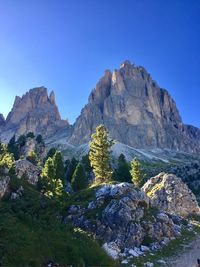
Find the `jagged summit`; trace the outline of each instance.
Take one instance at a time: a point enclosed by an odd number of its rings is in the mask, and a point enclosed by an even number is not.
[[[88,103],[82,110],[73,127],[65,120],[61,119],[56,103],[54,90],[48,96],[48,90],[44,86],[31,89],[23,97],[16,96],[13,107],[6,120],[0,115],[0,140],[7,141],[11,138],[13,134],[20,135],[31,131],[35,133],[40,133],[45,137],[53,137],[59,144],[59,132],[62,136],[61,144],[65,144],[78,146],[88,142],[97,125],[104,124],[108,130],[112,138],[121,143],[137,149],[150,149],[159,148],[198,154],[200,151],[200,130],[192,126],[184,125],[175,102],[166,90],[162,88],[153,80],[148,72],[143,67],[132,64],[129,60],[125,60],[120,66],[120,68],[113,71],[106,70],[89,96]],[[66,132],[66,136],[62,135]],[[59,131],[58,135],[55,134]]]
[[[67,121],[61,119],[56,103],[55,99],[55,95],[53,90],[48,97],[48,93],[47,88],[43,87],[38,87],[29,90],[28,92],[21,97],[17,96],[16,95],[13,107],[11,111],[8,115],[4,126],[1,132],[1,139],[7,141],[13,134],[20,135],[31,131],[37,134],[41,134],[44,136],[48,136],[56,132],[60,128],[65,127],[69,125]]]
[[[97,84],[94,90],[90,93],[88,104],[82,110],[80,115],[75,124],[73,133],[69,141],[73,144],[78,145],[88,142],[97,125],[103,123],[107,128],[110,133],[112,138],[124,144],[137,148],[165,148],[195,153],[200,151],[200,144],[199,131],[193,127],[189,127],[183,124],[181,117],[174,101],[166,90],[159,87],[157,83],[153,80],[148,72],[141,66],[137,66],[126,60],[121,64],[119,69],[112,71],[106,71]]]

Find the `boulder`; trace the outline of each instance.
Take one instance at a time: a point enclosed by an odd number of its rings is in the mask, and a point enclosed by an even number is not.
[[[178,215],[185,217],[192,214],[200,214],[200,209],[197,201],[195,196],[185,183],[179,178],[173,174],[164,173],[160,173],[160,174],[150,179],[146,182],[142,188],[143,192],[145,192],[151,200],[151,204],[161,210],[168,213]],[[166,216],[161,213],[159,219],[164,220]]]
[[[148,247],[146,247],[146,236],[152,242],[154,241],[158,243],[157,247],[161,247],[166,244],[166,240],[170,240],[179,235],[182,226],[181,225],[182,220],[177,219],[178,216],[173,216],[169,215],[164,212],[160,212],[155,209],[153,209],[149,206],[150,200],[143,191],[137,191],[132,184],[126,183],[113,184],[103,185],[95,191],[95,199],[89,201],[83,205],[73,205],[68,208],[68,214],[65,221],[70,222],[76,227],[78,227],[92,234],[104,244],[104,248],[110,256],[111,254],[116,258],[123,254],[125,252],[128,256],[135,257],[139,256],[148,251]],[[176,228],[180,225],[180,229]],[[141,250],[139,247],[142,245]]]
[[[109,256],[116,260],[116,259],[120,258],[119,257],[120,250],[116,243],[112,242],[108,243],[103,244],[102,248],[104,249]]]
[[[41,169],[38,167],[32,164],[32,163],[25,159],[20,159],[14,163],[15,171],[18,178],[22,178],[22,176],[28,177],[27,178],[28,182],[31,184],[35,185],[38,181],[39,176],[41,172]]]
[[[42,161],[43,161],[47,154],[45,147],[46,146],[42,143],[38,143],[36,140],[36,138],[27,138],[25,143],[24,146],[21,147],[20,151],[20,155],[24,156],[22,157],[27,157],[31,151],[37,152],[35,153],[37,154],[39,159]]]

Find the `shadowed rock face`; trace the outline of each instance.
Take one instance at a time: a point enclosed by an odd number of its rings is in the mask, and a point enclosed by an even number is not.
[[[0,116],[0,127],[4,126],[5,122],[5,119],[3,115],[1,113]]]
[[[41,87],[32,89],[24,95],[22,97],[16,96],[15,101],[13,107],[11,111],[8,115],[4,126],[2,130],[1,139],[7,141],[11,138],[13,134],[20,135],[29,132],[33,132],[37,134],[41,134],[45,137],[53,134],[59,129],[69,125],[67,121],[61,119],[58,109],[55,102],[55,97],[54,92],[51,92],[50,96],[48,96],[47,89],[44,87]]]
[[[88,104],[82,109],[81,113],[74,126],[74,130],[70,140],[71,144],[79,145],[88,142],[97,125],[103,123],[109,131],[111,137],[124,144],[137,148],[168,148],[174,150],[179,150],[192,153],[196,153],[200,151],[200,130],[194,127],[184,125],[178,111],[175,103],[166,90],[159,87],[143,67],[138,67],[132,64],[127,60],[121,65],[119,70],[114,70],[113,72],[107,71],[97,84],[95,89],[90,93]]]

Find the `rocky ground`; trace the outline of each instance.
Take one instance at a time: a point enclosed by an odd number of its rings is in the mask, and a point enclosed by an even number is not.
[[[198,236],[194,241],[183,247],[183,250],[186,250],[182,253],[178,254],[179,255],[168,260],[166,266],[171,267],[171,266],[176,267],[192,267],[197,266],[197,259],[200,259],[200,236]]]
[[[148,259],[171,244],[176,247],[180,245],[182,236],[192,233],[194,235],[193,225],[184,218],[190,215],[199,213],[199,207],[195,197],[186,185],[176,176],[169,174],[162,173],[150,179],[142,189],[142,191],[136,190],[133,185],[127,183],[103,185],[84,195],[80,195],[72,201],[74,205],[69,205],[66,219],[66,223],[71,222],[76,227],[83,229],[99,239],[102,244],[103,249],[114,259],[125,265],[135,266],[152,266]],[[160,258],[156,258],[157,266],[162,266],[162,253],[160,253]],[[179,207],[184,207],[183,212]],[[139,263],[144,261],[143,265]]]

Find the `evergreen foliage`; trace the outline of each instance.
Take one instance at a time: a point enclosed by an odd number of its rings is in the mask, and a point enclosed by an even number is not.
[[[127,162],[125,157],[124,154],[120,154],[120,156],[118,158],[117,167],[114,171],[112,176],[114,180],[122,182],[127,182],[131,183],[132,178],[130,172],[130,166]]]
[[[41,134],[39,134],[38,136],[37,134],[36,140],[38,144],[41,143],[45,144],[44,143],[44,142]]]
[[[72,179],[72,177],[73,175],[75,170],[78,163],[78,161],[73,157],[70,162],[66,173],[66,178],[70,183]]]
[[[47,154],[46,158],[47,160],[50,156],[52,159],[55,154],[57,150],[56,151],[56,147],[55,149],[54,147],[50,149]]]
[[[63,159],[62,155],[60,151],[56,151],[53,157],[53,163],[55,170],[55,175],[56,179],[60,179],[60,180],[64,181],[65,174],[65,170],[64,166]]]
[[[18,138],[17,143],[18,143],[20,147],[24,146],[26,142],[26,136],[24,135],[22,135]]]
[[[0,168],[4,168],[11,169],[13,165],[14,161],[14,159],[13,154],[8,151],[7,147],[8,146],[4,144],[0,144]]]
[[[60,200],[46,197],[38,192],[35,187],[29,184],[25,180],[14,177],[10,180],[14,187],[18,184],[16,188],[24,187],[23,196],[15,199],[5,198],[0,201],[0,227],[1,231],[0,238],[0,265],[8,267],[32,267],[47,266],[48,261],[54,262],[53,266],[112,266],[116,266],[114,262],[106,254],[101,248],[99,244],[82,231],[76,231],[68,224],[63,224],[61,215],[64,209]]]
[[[87,154],[83,156],[81,160],[82,165],[83,165],[86,172],[88,174],[92,171],[91,164],[90,166],[89,154]]]
[[[135,186],[135,187],[140,188],[144,182],[144,178],[145,176],[141,167],[140,162],[136,159],[138,158],[134,158],[131,163],[131,168],[130,172],[132,179],[132,181]]]
[[[88,182],[84,167],[83,166],[80,162],[78,165],[77,165],[72,178],[71,184],[74,191],[78,191],[86,188],[88,184]]]
[[[53,159],[49,157],[46,161],[43,169],[41,175],[39,183],[39,187],[44,194],[45,195],[49,197],[58,197],[62,195],[63,191],[63,184],[61,180],[62,179],[57,178],[56,175],[56,170]]]
[[[32,164],[37,165],[39,160],[38,157],[37,153],[35,151],[31,150],[32,151],[29,151],[27,156],[27,160],[31,162]]]
[[[29,132],[28,134],[27,132],[26,138],[33,138],[31,139],[35,138],[35,136],[33,132]]]
[[[111,158],[110,156],[111,152],[110,149],[114,143],[113,140],[109,139],[108,133],[105,128],[104,125],[100,125],[96,127],[96,131],[92,136],[92,140],[90,143],[90,149],[89,154],[90,164],[93,169],[93,171],[95,175],[95,181],[98,183],[104,182],[111,179],[112,173],[110,163]]]
[[[8,151],[13,154],[13,155],[16,161],[17,160],[20,158],[20,150],[18,144],[16,143],[15,134],[10,140],[8,144]]]

